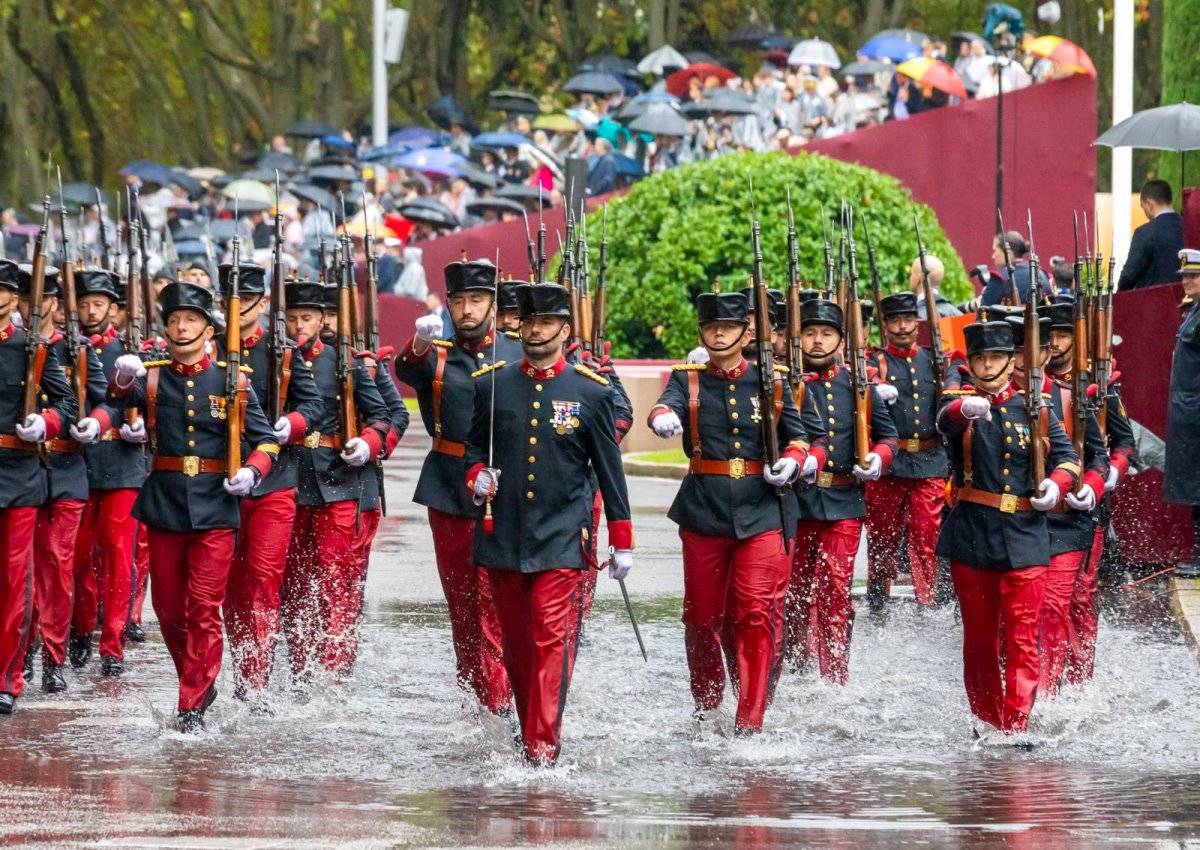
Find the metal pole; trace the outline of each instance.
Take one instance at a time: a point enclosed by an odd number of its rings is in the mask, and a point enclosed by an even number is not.
[[[1113,61],[1113,99],[1112,126],[1131,116],[1133,109],[1134,47],[1134,0],[1114,0]],[[1118,274],[1127,254],[1131,235],[1132,149],[1128,147],[1117,147],[1112,150],[1111,180],[1112,194],[1112,243],[1111,256],[1116,259],[1117,267],[1114,271]]]
[[[995,196],[995,208],[998,212],[1002,210],[1003,202],[1003,178],[1004,174],[1003,161],[1003,127],[1004,123],[1003,106],[1003,60],[998,49],[995,65],[997,76],[997,110],[996,145]],[[999,222],[997,221],[996,233],[1000,232]]]
[[[388,109],[387,73],[384,56],[385,26],[387,7],[387,0],[373,0],[372,75],[372,144],[377,147],[384,145],[387,141]]]

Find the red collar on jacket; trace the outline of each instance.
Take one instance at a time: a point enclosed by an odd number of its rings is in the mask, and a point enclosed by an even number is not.
[[[886,351],[894,356],[903,357],[915,357],[919,350],[917,346],[907,349],[902,349],[897,347],[890,342],[886,343]]]
[[[15,327],[13,323],[9,322],[3,329],[0,329],[0,342],[4,342],[13,336],[15,332]]]
[[[1011,382],[995,394],[990,393],[976,386],[975,389],[976,394],[987,398],[992,405],[1005,403],[1015,397],[1018,391],[1018,387]]]
[[[736,380],[744,375],[748,369],[749,365],[747,359],[742,357],[737,364],[728,370],[717,367],[710,361],[707,366],[708,373],[720,379]]]
[[[254,332],[248,337],[242,339],[243,348],[249,349],[254,347],[257,342],[264,336],[264,331],[262,325],[256,325]]]
[[[560,357],[553,365],[545,369],[537,369],[525,358],[522,359],[520,370],[528,377],[537,380],[547,380],[555,377],[561,374],[565,369],[567,365],[565,358]]]
[[[195,375],[203,372],[210,366],[211,360],[207,354],[194,364],[184,364],[173,358],[170,364],[170,369],[177,374],[184,375]]]
[[[314,335],[313,338],[297,340],[297,345],[302,355],[306,361],[312,361],[321,355],[324,348],[324,343],[320,340],[319,335]]]
[[[93,346],[102,347],[107,345],[117,338],[118,332],[114,325],[110,323],[102,334],[93,334],[89,339]]]
[[[823,372],[817,372],[813,373],[816,379],[824,381],[829,381],[835,378],[839,373],[841,369],[841,365],[836,362]]]
[[[494,329],[491,330],[480,339],[476,341],[456,340],[459,347],[466,352],[470,354],[475,354],[487,347],[491,346],[494,340]]]

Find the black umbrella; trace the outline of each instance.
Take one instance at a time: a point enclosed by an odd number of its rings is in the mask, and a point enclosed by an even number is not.
[[[445,229],[453,229],[460,226],[460,221],[453,211],[443,203],[431,197],[420,197],[407,202],[399,206],[398,212],[407,219],[418,222],[422,222]]]
[[[502,181],[499,177],[484,170],[470,161],[458,168],[458,175],[466,179],[468,183],[477,188],[494,189],[500,186]]]
[[[210,239],[217,243],[226,243],[237,233],[237,223],[232,219],[216,219],[207,223],[195,223],[184,226],[173,232],[173,238],[177,244],[181,241]],[[239,204],[239,211],[244,208]]]
[[[704,51],[691,51],[684,54],[690,65],[708,63],[722,65],[725,64],[711,54]]]
[[[585,71],[574,76],[561,86],[561,90],[567,92],[575,94],[592,94],[604,96],[624,92],[624,86],[618,78],[611,73],[596,71]]]
[[[67,209],[74,207],[76,211],[80,206],[91,207],[96,205],[96,188],[92,184],[81,182],[64,183],[62,194]],[[112,205],[111,198],[101,190],[100,195],[102,204],[107,207]]]
[[[298,198],[310,201],[331,212],[338,211],[337,201],[331,193],[315,185],[298,183],[289,186],[287,191]]]
[[[353,182],[359,179],[359,171],[351,165],[345,164],[329,164],[316,166],[307,171],[307,177],[310,182],[317,183],[324,183]]]
[[[545,193],[536,187],[522,184],[510,184],[494,191],[493,197],[513,200],[522,204],[528,210],[536,212],[539,208],[539,204],[544,203],[548,206],[548,199]]]
[[[777,34],[774,25],[753,23],[736,28],[727,39],[728,44],[751,47],[758,47],[764,39]]]
[[[1143,110],[1133,114],[1099,136],[1093,144],[1114,147],[1129,147],[1181,152],[1180,185],[1184,185],[1184,161],[1188,150],[1200,150],[1200,106],[1184,102]]]
[[[201,182],[187,173],[185,169],[173,167],[170,182],[184,189],[188,196],[192,198],[198,198],[204,194],[205,190]]]
[[[273,185],[276,172],[274,169],[257,167],[238,174],[238,179],[249,179]]]
[[[756,103],[741,93],[726,89],[719,89],[708,96],[695,103],[686,104],[683,108],[684,113],[690,116],[716,114],[753,114],[758,111]]]
[[[294,155],[278,151],[270,151],[259,158],[255,164],[257,169],[272,170],[278,169],[283,176],[293,174],[301,170],[302,166]]]
[[[845,65],[841,68],[839,73],[844,77],[861,76],[870,76],[892,70],[895,67],[889,63],[875,60],[862,60],[849,63]]]
[[[683,136],[687,134],[687,119],[673,106],[664,103],[650,104],[643,114],[633,120],[629,125],[630,130],[665,136]]]
[[[636,63],[628,58],[607,54],[590,57],[581,62],[578,68],[579,72],[590,71],[597,71],[611,74],[615,76],[626,76],[637,79],[642,75],[638,72]]]
[[[489,93],[489,105],[494,109],[500,110],[510,114],[519,114],[535,116],[540,113],[537,99],[532,95],[522,91],[512,90],[496,90]]]
[[[519,215],[526,211],[525,206],[516,201],[501,197],[490,196],[479,199],[467,204],[467,211],[473,215],[480,215],[489,210],[499,213],[507,212]]]
[[[302,138],[318,138],[325,135],[339,132],[338,128],[327,123],[313,120],[302,120],[292,124],[284,131],[284,135]]]

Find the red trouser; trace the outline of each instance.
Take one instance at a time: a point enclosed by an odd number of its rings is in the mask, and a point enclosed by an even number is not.
[[[280,594],[296,510],[295,490],[288,488],[254,498],[243,498],[240,505],[241,523],[235,555],[229,576],[224,615],[238,686],[261,689],[267,685],[280,625]]]
[[[1070,646],[1075,642],[1074,630],[1070,610],[1079,573],[1083,566],[1088,550],[1079,550],[1052,555],[1043,581],[1044,594],[1040,617],[1040,677],[1039,686],[1049,697],[1057,694],[1067,665]]]
[[[19,697],[24,687],[23,672],[24,656],[31,629],[34,597],[34,577],[32,551],[38,508],[30,506],[0,509],[0,573],[0,693],[9,693]]]
[[[759,731],[778,676],[783,648],[783,609],[791,568],[791,554],[778,531],[765,532],[744,540],[681,531],[684,571],[683,623],[693,699],[699,711],[716,710],[723,697],[726,664],[739,700],[734,724],[738,730]]]
[[[38,511],[34,541],[35,609],[36,633],[41,635],[43,662],[56,666],[64,664],[72,617],[74,582],[74,559],[78,533],[87,501],[71,499],[59,499],[42,506]]]
[[[923,605],[932,604],[937,567],[935,548],[940,529],[945,487],[945,478],[912,479],[886,476],[866,484],[868,543],[868,587],[880,587],[888,593],[899,570],[904,533],[907,529],[907,552],[916,602]]]
[[[1105,527],[1097,524],[1091,549],[1077,576],[1070,606],[1070,618],[1072,626],[1072,638],[1068,653],[1067,668],[1067,679],[1074,684],[1080,684],[1093,676],[1099,613],[1097,591],[1099,569],[1102,558],[1105,539]]]
[[[355,550],[357,502],[347,500],[316,507],[298,506],[284,577],[282,615],[292,669],[296,675],[310,674],[314,661],[338,677],[349,675],[356,659],[356,639],[363,584],[363,565]]]
[[[961,610],[963,633],[964,682],[972,712],[976,717],[1006,732],[1024,731],[1035,701],[1039,677],[1038,627],[1044,592],[1045,566],[1035,566],[1005,571],[983,569],[952,561],[951,572]],[[1005,659],[1001,661],[1001,637]]]
[[[458,680],[462,686],[471,688],[480,703],[494,713],[509,706],[512,691],[504,665],[499,622],[488,571],[475,565],[472,556],[475,520],[470,517],[460,517],[429,508],[428,512],[439,576],[448,607]]]
[[[814,648],[818,657],[820,673],[825,678],[840,684],[848,682],[848,658],[854,615],[850,592],[856,554],[860,543],[862,524],[860,518],[833,521],[805,520],[798,521],[790,581],[785,600],[785,653],[788,661],[798,666],[806,664]]]
[[[498,569],[488,570],[501,629],[504,661],[512,686],[523,735],[525,756],[533,763],[551,764],[558,758],[560,728],[577,648],[577,639],[582,620],[581,570],[561,568],[530,574]]]
[[[148,534],[147,528],[144,524],[138,523],[134,552],[134,560],[136,571],[136,577],[132,592],[132,597],[129,616],[129,622],[140,625],[142,620],[142,616],[149,578],[149,557]]]
[[[220,669],[223,646],[221,607],[224,601],[235,544],[234,529],[220,529],[192,532],[177,532],[151,527],[149,531],[149,547],[152,603],[158,618],[162,635],[175,666],[179,680],[178,710],[182,711],[201,708],[209,688],[215,683]]]
[[[72,631],[78,635],[90,635],[96,626],[98,600],[103,603],[100,650],[101,655],[123,659],[124,634],[129,612],[135,569],[133,552],[137,523],[130,513],[139,491],[131,488],[92,491],[77,540],[75,564],[75,595]]]
[[[369,565],[370,551],[379,528],[382,516],[381,507],[359,513],[358,529],[355,535],[353,545],[355,556],[359,560],[360,569],[356,594],[356,600],[351,627],[345,638],[352,664],[357,655],[364,607],[365,586]]]

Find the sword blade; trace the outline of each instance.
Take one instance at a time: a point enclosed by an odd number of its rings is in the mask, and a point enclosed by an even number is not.
[[[618,582],[624,602],[625,607],[628,615],[641,653],[643,657],[644,661],[648,663],[648,655],[642,638],[637,620],[634,612],[631,603],[624,580],[620,579]]]

